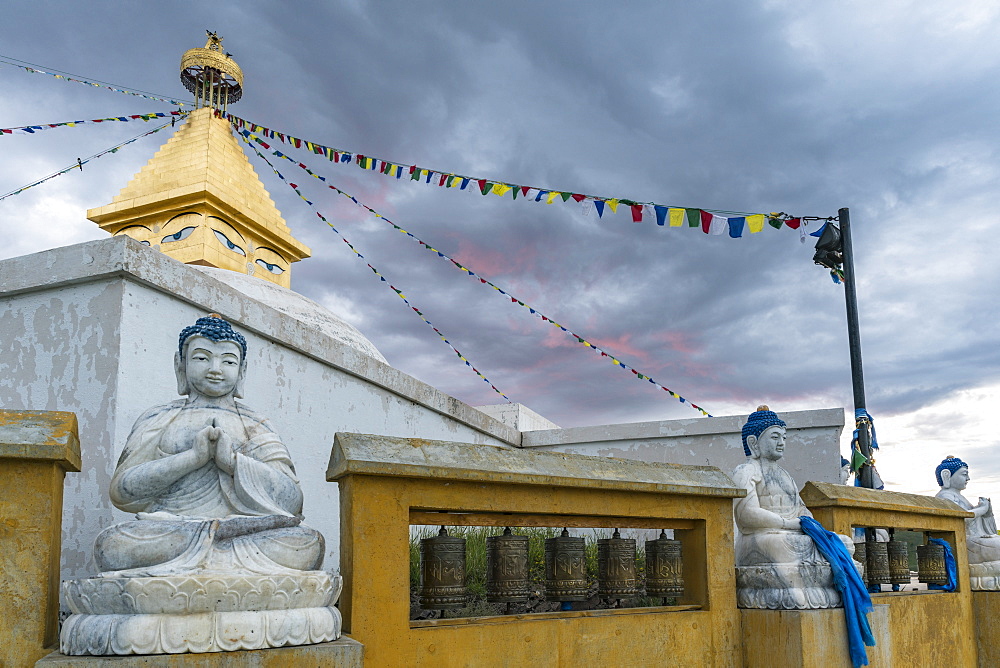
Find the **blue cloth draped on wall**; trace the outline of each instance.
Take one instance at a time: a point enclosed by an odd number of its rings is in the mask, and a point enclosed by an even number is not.
[[[868,622],[867,615],[872,609],[871,599],[865,586],[855,568],[853,560],[846,547],[836,534],[825,529],[812,517],[800,516],[800,524],[803,532],[811,537],[819,550],[830,564],[833,571],[834,583],[841,596],[845,612],[850,657],[855,668],[869,664],[865,646],[875,646],[875,641]]]

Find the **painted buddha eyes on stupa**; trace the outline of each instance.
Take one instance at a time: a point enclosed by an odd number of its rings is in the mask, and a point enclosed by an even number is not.
[[[247,256],[244,249],[230,240],[225,234],[215,229],[212,229],[217,239],[225,245],[231,250],[243,256]]]
[[[184,240],[196,229],[194,226],[189,226],[184,228],[173,234],[165,236],[162,240],[162,243],[169,243]]]
[[[269,263],[262,259],[255,259],[256,264],[260,265],[268,271],[274,274],[280,274],[284,272],[284,269],[277,265]]]

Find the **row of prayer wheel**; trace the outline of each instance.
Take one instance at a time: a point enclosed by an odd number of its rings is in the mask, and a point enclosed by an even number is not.
[[[909,555],[907,542],[892,539],[887,542],[881,542],[870,540],[855,543],[855,560],[862,563],[865,583],[870,587],[886,584],[905,585],[910,583]],[[948,584],[944,547],[933,543],[917,546],[918,582],[940,585]]]
[[[466,603],[465,539],[449,536],[443,525],[437,536],[420,540],[420,577],[419,606],[425,609],[450,609],[463,607]],[[490,603],[510,603],[527,602],[530,594],[529,556],[529,537],[513,534],[508,526],[502,535],[487,537],[486,598]],[[570,536],[566,528],[559,537],[545,539],[545,599],[552,601],[570,602],[588,600],[590,586],[586,575],[585,538]],[[610,599],[631,598],[642,594],[636,567],[636,539],[621,538],[617,528],[612,537],[598,540],[598,596]],[[645,595],[652,597],[677,597],[683,594],[681,542],[668,538],[662,530],[658,539],[645,541],[646,567]]]

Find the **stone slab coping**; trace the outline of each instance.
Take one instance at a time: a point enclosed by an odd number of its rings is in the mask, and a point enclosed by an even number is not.
[[[534,447],[592,442],[698,436],[717,434],[739,434],[746,419],[746,415],[669,420],[528,431],[522,433],[521,447]],[[790,429],[844,427],[844,410],[840,408],[781,412],[781,417]]]
[[[49,460],[59,463],[64,470],[76,472],[81,471],[81,458],[76,415],[72,412],[50,411],[0,410],[0,458],[35,460]]]
[[[319,666],[335,666],[339,668],[361,668],[363,664],[363,644],[345,635],[335,641],[311,645],[228,652],[170,654],[162,655],[98,656],[66,656],[57,651],[50,654],[35,663],[36,668],[93,668],[110,666],[116,668],[312,668]]]
[[[695,466],[528,450],[510,447],[350,433],[336,433],[327,474],[327,481],[336,481],[348,475],[366,475],[472,481],[494,483],[576,487],[722,497],[732,498],[745,496],[746,492],[740,488],[721,470],[712,466]]]
[[[867,511],[876,510],[960,518],[973,517],[973,513],[963,509],[951,501],[930,496],[871,489],[823,482],[809,481],[803,487],[800,495],[809,509],[834,506],[863,509]]]

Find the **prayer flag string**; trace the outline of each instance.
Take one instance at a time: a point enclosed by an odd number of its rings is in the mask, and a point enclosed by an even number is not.
[[[632,221],[654,220],[659,226],[700,228],[705,234],[726,235],[731,238],[741,238],[745,231],[754,234],[762,231],[765,222],[777,229],[786,227],[797,230],[810,220],[826,220],[827,217],[805,216],[793,217],[783,212],[774,212],[767,214],[729,211],[657,204],[652,202],[638,202],[622,197],[606,197],[503,182],[496,180],[458,174],[390,161],[301,139],[243,119],[230,113],[220,114],[240,130],[247,130],[256,135],[286,143],[296,148],[307,150],[338,164],[355,164],[362,169],[374,171],[399,180],[406,174],[410,180],[422,181],[442,187],[503,197],[509,193],[513,199],[520,197],[550,204],[558,200],[575,203],[581,206],[584,215],[589,215],[592,210],[601,218],[609,208],[614,214],[622,204],[631,213]]]
[[[645,380],[666,392],[681,403],[686,403],[707,417],[712,417],[707,411],[659,383],[649,376],[628,365],[610,353],[553,320],[534,307],[524,302],[457,261],[396,224],[378,212],[337,187],[329,183],[325,177],[315,173],[304,164],[274,149],[271,154],[295,164],[311,176],[324,182],[328,188],[349,199],[379,219],[384,221],[395,229],[411,238],[425,249],[450,262],[453,266],[467,275],[492,288],[545,322],[560,329],[579,343],[608,359],[615,365],[630,372],[639,380]],[[262,159],[271,164],[249,140],[254,141],[265,149],[271,150],[270,146],[260,138],[247,130],[243,129],[238,132]],[[305,199],[297,189],[293,187],[302,199]]]
[[[101,82],[92,81],[78,76],[65,73],[50,72],[35,66],[27,65],[12,61],[16,59],[0,55],[0,63],[19,68],[30,73],[45,74],[62,80],[110,90],[120,93],[157,101],[167,102],[177,106],[193,106],[193,102],[189,101],[182,102],[172,98],[158,96],[141,92],[136,90]]]
[[[85,159],[77,159],[74,163],[67,167],[25,186],[9,192],[0,196],[0,200],[19,194],[33,187],[76,169],[82,170],[84,165],[96,159],[108,154],[115,153],[121,148],[142,138],[153,134],[168,127],[173,123],[169,122],[158,127],[134,137],[112,147],[90,156]]]
[[[275,166],[248,140],[253,136],[249,133],[239,132],[241,138],[268,165],[281,181],[287,185],[304,201],[312,208],[318,217],[332,229],[359,259],[365,260],[368,268],[384,283],[426,324],[434,331],[441,340],[448,345],[462,362],[468,367],[494,391],[507,401],[512,403],[510,399],[501,391],[456,348],[437,327],[432,324],[419,309],[412,304],[402,292],[393,285],[358,251],[316,207],[314,203],[305,197],[296,184],[291,182],[275,168]]]
[[[172,111],[170,112],[156,112],[145,114],[136,114],[124,116],[87,120],[82,120],[54,123],[41,124],[6,128],[0,128],[0,136],[14,134],[34,134],[39,131],[61,127],[73,127],[84,124],[92,124],[108,122],[128,122],[136,120],[148,121],[159,118],[182,117],[190,113],[186,111]]]

